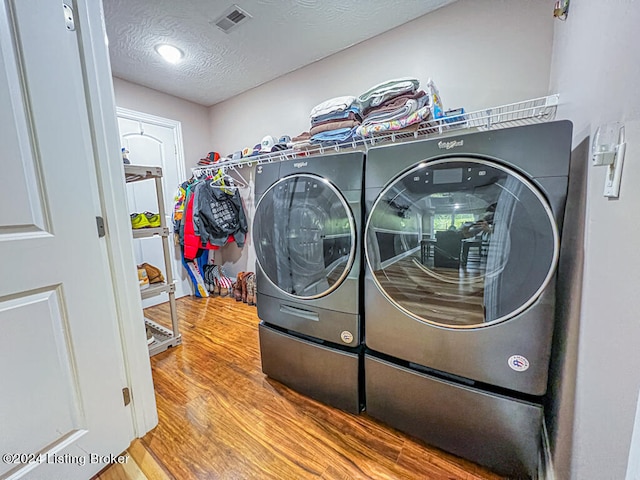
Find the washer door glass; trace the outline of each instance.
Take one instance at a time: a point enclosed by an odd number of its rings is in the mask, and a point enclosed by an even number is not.
[[[552,278],[557,262],[559,242],[557,229],[551,210],[543,196],[534,185],[516,172],[493,162],[471,159],[453,158],[422,163],[394,180],[375,201],[366,226],[366,260],[378,287],[389,300],[404,312],[420,320],[441,326],[459,328],[472,328],[490,325],[513,317],[534,302]]]
[[[284,293],[303,299],[320,298],[337,288],[349,272],[355,257],[355,223],[348,204],[336,188],[322,177],[306,174],[298,174],[281,179],[269,188],[261,198],[256,208],[253,230],[254,243],[259,264],[270,281]]]

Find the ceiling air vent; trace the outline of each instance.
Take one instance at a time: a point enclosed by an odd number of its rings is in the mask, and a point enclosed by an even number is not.
[[[251,15],[237,5],[233,5],[225,11],[222,15],[212,22],[225,33],[228,33],[244,22],[251,18]]]

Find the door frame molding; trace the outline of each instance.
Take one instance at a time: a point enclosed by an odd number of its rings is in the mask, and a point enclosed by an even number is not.
[[[186,178],[186,173],[184,155],[183,138],[182,133],[181,122],[174,120],[133,110],[116,106],[116,111],[117,117],[120,117],[135,121],[139,121],[164,127],[171,128],[174,132],[174,140],[176,148],[176,158],[178,170],[178,174],[180,178]],[[171,192],[164,192],[166,194]]]
[[[158,419],[154,389],[140,297],[133,252],[133,241],[126,199],[125,179],[116,114],[112,74],[108,51],[102,2],[74,1],[79,24],[80,59],[84,76],[92,140],[101,207],[107,230],[105,238],[116,306],[126,379],[132,395],[131,408],[133,430],[136,437],[141,437],[157,425]]]

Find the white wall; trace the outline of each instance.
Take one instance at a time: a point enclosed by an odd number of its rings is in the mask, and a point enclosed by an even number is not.
[[[640,323],[635,304],[640,290],[640,257],[637,246],[640,230],[638,217],[640,170],[640,95],[636,80],[640,77],[640,51],[637,47],[637,27],[640,23],[640,3],[620,0],[602,2],[598,0],[571,2],[568,21],[555,24],[550,90],[559,93],[562,102],[557,116],[574,121],[574,147],[593,135],[599,124],[612,121],[625,122],[628,145],[619,200],[608,200],[602,196],[605,172],[603,168],[589,166],[587,199],[584,280],[577,352],[577,380],[574,387],[569,384],[566,390],[575,389],[575,398],[568,394],[559,408],[569,413],[558,417],[555,459],[557,479],[624,479],[626,474],[640,382]],[[635,466],[640,446],[633,444],[631,462]],[[563,441],[573,444],[569,451],[562,448]],[[567,421],[573,412],[574,422]]]
[[[256,145],[266,135],[282,136],[286,134],[293,136],[309,129],[309,112],[317,104],[329,98],[344,95],[358,95],[379,82],[398,77],[413,76],[425,84],[429,77],[436,82],[446,108],[463,107],[470,110],[547,95],[553,32],[552,1],[522,0],[461,0],[369,40],[211,107],[211,136],[216,147],[227,153]]]
[[[209,151],[213,150],[211,141],[208,108],[173,96],[114,77],[113,80],[116,105],[121,107],[182,122],[183,142],[187,175],[189,173],[189,169],[197,164],[198,160],[206,155]]]

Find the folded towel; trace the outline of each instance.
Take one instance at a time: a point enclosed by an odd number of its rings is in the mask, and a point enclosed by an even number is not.
[[[389,131],[397,131],[409,126],[423,121],[427,119],[431,116],[431,112],[430,107],[427,105],[421,108],[407,117],[395,120],[367,125],[363,125],[357,127],[356,134],[363,137],[370,136],[376,133],[383,133]]]
[[[387,111],[403,106],[407,100],[412,99],[417,100],[427,96],[426,102],[430,100],[427,94],[423,89],[415,92],[409,92],[392,97],[382,102],[379,106],[368,108],[362,112],[363,118],[374,112]],[[423,103],[419,108],[425,105]]]
[[[311,136],[309,132],[302,132],[297,136],[293,137],[292,140],[293,143],[298,142],[305,141],[309,140],[310,136]]]
[[[310,115],[312,119],[315,117],[335,112],[343,111],[351,107],[353,103],[356,99],[354,96],[343,96],[339,97],[336,97],[325,101],[319,104],[312,109]]]
[[[311,136],[327,131],[340,129],[345,128],[351,128],[359,126],[361,122],[354,120],[337,120],[339,121],[328,122],[324,122],[311,128],[310,132]]]
[[[358,101],[362,110],[379,105],[388,99],[401,94],[409,92],[415,92],[419,86],[419,80],[412,78],[400,78],[386,81],[372,87],[358,97]]]
[[[308,150],[312,145],[312,144],[309,139],[304,141],[300,141],[296,142],[293,143],[291,148],[295,151],[297,151]]]
[[[349,109],[342,111],[316,116],[311,119],[311,126],[313,127],[329,121],[344,120],[348,119],[361,121],[362,119],[359,108],[353,105]]]
[[[353,135],[358,127],[351,128],[343,128],[319,133],[311,137],[311,142],[315,143],[330,144],[336,144],[346,142],[351,139]]]
[[[368,125],[401,119],[410,115],[427,104],[429,100],[429,98],[425,93],[424,95],[417,99],[404,99],[404,103],[397,107],[388,107],[373,109],[369,115],[365,119],[362,123],[364,125]]]
[[[407,117],[418,110],[418,103],[416,100],[408,99],[404,105],[393,110],[376,113],[372,113],[364,119],[361,125],[370,125],[399,119]]]

